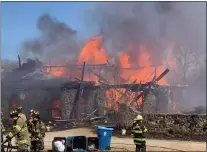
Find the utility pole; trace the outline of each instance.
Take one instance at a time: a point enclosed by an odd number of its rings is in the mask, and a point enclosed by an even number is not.
[[[21,60],[19,54],[18,56],[19,68],[23,67],[21,65]]]

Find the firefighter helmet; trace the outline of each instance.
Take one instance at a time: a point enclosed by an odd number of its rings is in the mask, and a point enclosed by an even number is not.
[[[40,118],[40,112],[39,111],[35,111],[34,114],[35,119],[36,118]]]
[[[34,113],[34,110],[32,109],[31,108],[30,113]]]
[[[19,112],[22,111],[23,107],[22,106],[18,106],[16,110]]]
[[[11,118],[17,116],[18,118],[18,114],[17,110],[11,110],[10,112],[10,116]]]
[[[37,115],[39,115],[41,113],[38,111],[33,112]]]
[[[143,119],[142,115],[137,115],[136,120],[143,120]]]

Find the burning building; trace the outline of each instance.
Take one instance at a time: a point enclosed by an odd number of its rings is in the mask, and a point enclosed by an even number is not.
[[[51,120],[52,119],[70,119],[72,110],[77,107],[74,107],[76,100],[80,101],[80,110],[81,110],[81,105],[85,106],[86,108],[79,112],[78,114],[88,112],[89,107],[90,109],[94,105],[86,104],[90,100],[97,100],[89,95],[94,93],[95,88],[93,88],[94,84],[88,81],[86,82],[75,81],[71,81],[67,79],[56,77],[49,75],[44,71],[42,65],[32,64],[28,62],[18,69],[14,69],[13,71],[8,72],[4,71],[5,76],[2,80],[2,108],[5,112],[9,109],[17,108],[15,107],[21,104],[24,108],[26,113],[28,114],[30,109],[36,109],[40,111],[43,118]],[[81,93],[80,87],[90,88]],[[24,66],[29,64],[31,66]],[[100,91],[98,94],[101,95]],[[79,99],[79,93],[80,95],[80,100]]]
[[[102,36],[98,35],[89,40],[81,51],[77,60],[77,64],[71,65],[52,66],[50,65],[46,66],[37,60],[36,61],[30,60],[26,63],[21,65],[21,61],[19,68],[9,72],[3,71],[6,73],[4,78],[2,80],[2,91],[3,105],[8,108],[14,108],[18,105],[23,105],[26,111],[24,112],[28,113],[29,109],[36,109],[40,110],[45,119],[67,119],[81,117],[81,113],[90,113],[96,110],[96,116],[104,115],[104,111],[117,109],[119,104],[125,103],[145,112],[159,112],[164,113],[169,112],[169,106],[171,100],[177,100],[172,97],[178,96],[173,90],[180,90],[181,87],[169,85],[165,76],[169,71],[164,64],[153,65],[150,61],[151,55],[145,46],[140,46],[137,56],[137,63],[131,63],[130,48],[127,48],[127,50],[117,58],[115,64],[111,64],[110,60],[105,51],[103,45]],[[167,65],[175,63],[173,62],[167,61]],[[137,64],[138,67],[133,66]]]

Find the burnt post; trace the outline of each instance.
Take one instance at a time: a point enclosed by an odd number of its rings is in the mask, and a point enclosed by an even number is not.
[[[70,80],[72,80],[72,79],[73,75],[72,77],[73,69],[74,68],[71,68],[70,75]],[[72,72],[71,73],[71,71],[72,71]]]
[[[70,115],[74,117],[75,120],[77,117],[77,113],[79,106],[78,107],[80,97],[81,97],[83,90],[83,86],[80,84],[83,82],[84,78],[85,65],[85,61],[83,64],[83,65],[81,77],[81,79],[78,90],[77,89],[76,97],[72,110],[72,115]]]
[[[21,60],[19,54],[18,57],[19,68],[21,68]]]
[[[85,80],[84,79],[85,66],[85,62],[84,61],[83,65],[81,77],[81,81]]]
[[[142,98],[141,110],[143,115],[144,113],[144,94],[143,94],[141,100]]]
[[[156,83],[166,75],[170,70],[168,69],[164,70],[166,71],[162,71],[164,72],[160,74],[157,78],[150,82],[149,82],[146,84],[144,85],[147,85],[148,88],[151,88],[151,87],[156,85]],[[136,101],[141,97],[142,97],[145,92],[146,94],[146,91],[143,91],[142,93],[138,95],[135,99],[137,99],[134,101]],[[150,89],[146,89],[148,90]]]

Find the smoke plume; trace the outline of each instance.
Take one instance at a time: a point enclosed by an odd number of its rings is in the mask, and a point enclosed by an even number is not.
[[[140,45],[146,44],[152,55],[151,60],[153,64],[162,63],[167,58],[166,51],[166,47],[169,42],[175,41],[179,44],[179,48],[174,52],[172,52],[172,55],[177,55],[180,62],[177,63],[180,69],[179,73],[180,77],[179,81],[175,80],[178,76],[172,76],[170,81],[187,83],[189,86],[185,96],[185,101],[179,101],[179,105],[181,110],[194,107],[197,105],[205,105],[206,101],[206,88],[200,85],[206,81],[206,74],[199,72],[206,68],[200,66],[205,63],[206,35],[206,4],[201,2],[146,2],[148,3],[140,2],[130,2],[126,3],[118,2],[106,2],[104,3],[99,3],[94,9],[89,11],[89,15],[86,19],[86,22],[92,27],[97,27],[103,30],[106,50],[109,55],[113,56],[121,52],[126,51],[127,46],[133,47],[128,52],[130,57],[135,63],[137,59],[137,54]],[[182,54],[177,52],[182,49]]]
[[[107,50],[121,51],[129,44],[134,46],[135,48],[141,44],[147,44],[153,48],[152,52],[156,52],[153,54],[158,54],[164,51],[157,48],[157,44],[160,38],[163,37],[167,40],[175,40],[185,46],[196,48],[196,51],[205,51],[205,26],[206,22],[205,3],[197,3],[165,2],[151,2],[147,3],[139,2],[117,3],[108,2],[104,3],[99,3],[93,11],[93,13],[89,13],[89,15],[86,19],[90,25],[98,26],[103,31],[105,40],[110,41],[113,47]]]
[[[54,18],[53,18],[48,14],[43,14],[38,18],[36,26],[39,32],[40,32],[40,36],[35,38],[34,39],[23,42],[21,52],[21,56],[26,57],[24,58],[32,57],[36,57],[44,61],[46,61],[51,60],[55,58],[60,60],[66,60],[64,61],[70,60],[75,57],[79,50],[79,47],[77,42],[76,41],[76,37],[77,31],[76,31],[69,27],[64,23],[58,21]]]
[[[139,47],[144,44],[151,53],[151,62],[154,64],[159,64],[164,62],[169,55],[166,50],[169,42],[176,41],[180,47],[170,54],[179,57],[177,61],[180,71],[176,72],[171,72],[171,74],[180,74],[169,77],[171,82],[182,82],[190,84],[185,96],[185,101],[179,101],[180,109],[186,109],[194,107],[197,105],[205,105],[206,99],[206,87],[200,84],[205,84],[206,80],[206,74],[203,72],[199,72],[205,70],[206,66],[201,66],[207,61],[205,60],[206,54],[206,6],[205,2],[123,2],[102,2],[95,5],[92,10],[82,10],[84,14],[84,19],[87,24],[87,30],[98,28],[103,32],[106,51],[110,58],[117,56],[120,52],[124,52],[127,50],[132,61],[133,66],[137,66],[137,55],[139,51]],[[40,34],[39,37],[25,41],[22,45],[21,56],[26,58],[30,57],[37,58],[43,61],[53,60],[54,58],[60,61],[71,61],[76,58],[80,50],[80,43],[76,41],[77,31],[60,22],[53,18],[48,14],[42,14],[37,21],[37,28]],[[182,54],[178,52],[182,49]],[[176,80],[180,77],[178,81]]]

